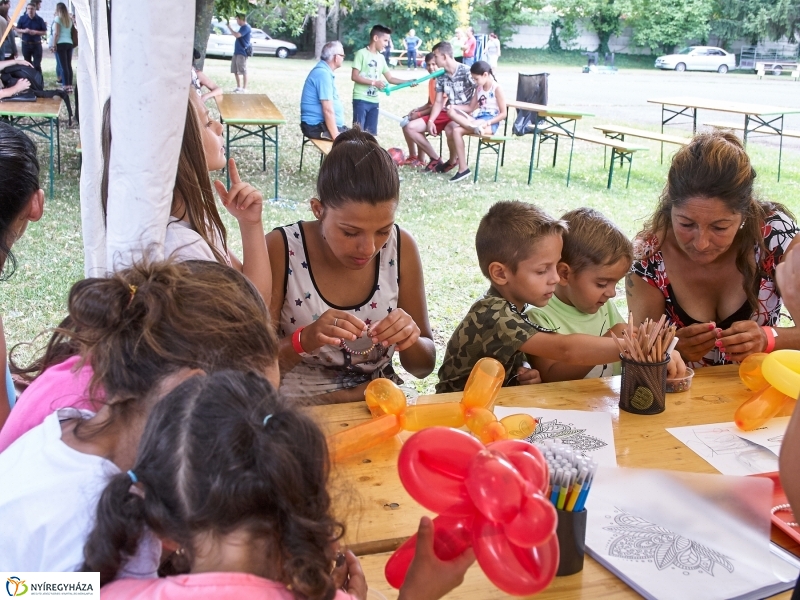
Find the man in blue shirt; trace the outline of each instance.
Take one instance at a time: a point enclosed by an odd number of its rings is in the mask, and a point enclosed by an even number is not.
[[[47,31],[47,26],[45,22],[36,12],[36,7],[33,3],[29,3],[26,8],[26,14],[22,15],[17,24],[17,33],[21,34],[22,42],[22,50],[25,60],[31,63],[36,70],[41,74],[42,44],[42,35],[46,35]]]
[[[235,74],[236,82],[236,87],[233,93],[245,93],[247,86],[247,73],[246,68],[247,58],[252,55],[251,36],[251,28],[246,21],[246,17],[244,13],[237,13],[236,18],[239,30],[231,33],[236,37],[231,64],[231,73]],[[240,86],[240,75],[243,77]]]
[[[418,37],[417,37],[414,29],[409,29],[407,36],[402,40],[407,53],[407,68],[416,70],[417,66],[417,51],[423,41]]]
[[[332,41],[324,45],[321,54],[321,59],[308,75],[303,88],[301,98],[301,130],[307,138],[333,140],[342,132],[346,131],[343,108],[336,89],[334,71],[342,65],[344,58],[344,51],[340,41]]]

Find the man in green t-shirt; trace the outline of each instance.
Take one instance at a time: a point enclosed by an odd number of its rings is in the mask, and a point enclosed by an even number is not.
[[[355,83],[353,91],[353,125],[358,127],[376,136],[379,112],[379,101],[378,94],[379,90],[383,90],[386,84],[380,79],[383,78],[391,84],[398,84],[404,81],[393,76],[382,53],[389,42],[391,29],[381,25],[375,25],[370,32],[370,42],[368,46],[356,52],[353,63],[351,79]]]

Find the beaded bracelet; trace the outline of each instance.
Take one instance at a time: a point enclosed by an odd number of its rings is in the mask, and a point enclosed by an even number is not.
[[[792,507],[788,504],[780,504],[771,508],[771,512],[773,515],[779,512],[792,512]],[[787,526],[794,527],[800,527],[800,525],[796,522],[785,522]]]
[[[341,340],[340,345],[344,350],[350,354],[360,356],[366,356],[375,349],[376,345],[372,343],[370,337],[363,337],[354,341],[355,344],[359,344],[359,342],[363,345],[363,340],[366,340],[370,342],[370,346],[365,349],[357,349],[350,347],[344,339]]]

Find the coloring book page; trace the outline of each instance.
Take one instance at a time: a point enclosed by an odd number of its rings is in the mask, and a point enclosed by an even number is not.
[[[792,588],[799,572],[797,560],[770,547],[768,506],[771,500],[771,487],[753,483],[751,478],[730,477],[632,469],[600,469],[587,504],[588,513],[586,547],[589,554],[644,597],[659,600],[683,600],[687,598],[714,600],[761,598]]]
[[[527,407],[494,406],[494,413],[499,420],[508,416],[521,413],[530,415],[537,419],[537,425],[535,431],[525,439],[533,443],[551,439],[560,439],[582,455],[597,461],[600,466],[613,467],[617,466],[611,414],[604,412],[543,409]]]
[[[748,475],[778,471],[778,459],[780,448],[790,417],[780,417],[772,419],[765,425],[752,431],[746,432],[739,430],[733,422],[672,428],[667,428],[669,432],[723,474],[730,475]]]

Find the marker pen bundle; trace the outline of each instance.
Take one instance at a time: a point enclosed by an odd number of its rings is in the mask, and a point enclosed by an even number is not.
[[[549,472],[549,486],[547,494],[551,502],[557,509],[577,512],[583,510],[597,467],[597,463],[575,452],[572,446],[563,443],[561,439],[548,439],[535,444],[540,450],[547,461]]]

